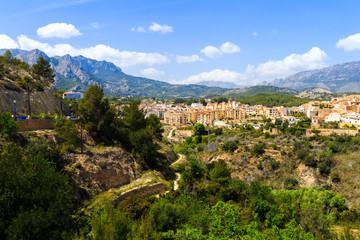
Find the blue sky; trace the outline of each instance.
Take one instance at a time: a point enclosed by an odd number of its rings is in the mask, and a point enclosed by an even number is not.
[[[358,61],[360,46],[360,13],[360,1],[311,0],[255,0],[251,1],[231,0],[80,0],[45,1],[41,0],[27,1],[1,1],[0,30],[0,48],[21,48],[27,50],[37,48],[45,52],[50,56],[69,54],[75,56],[80,54],[94,59],[110,61],[122,68],[125,73],[176,83],[195,83],[203,81],[220,81],[231,82],[241,85],[251,85],[296,73],[300,71],[309,70],[344,62]]]

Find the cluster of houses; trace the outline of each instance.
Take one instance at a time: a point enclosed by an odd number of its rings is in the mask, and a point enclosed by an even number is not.
[[[220,122],[231,123],[243,123],[252,120],[260,120],[264,117],[274,120],[280,117],[283,121],[287,120],[291,125],[299,121],[297,116],[304,115],[312,119],[312,127],[319,127],[328,122],[336,122],[350,125],[360,125],[360,95],[352,95],[338,98],[334,98],[330,101],[314,101],[295,107],[268,107],[260,105],[251,106],[247,104],[241,104],[240,102],[232,101],[217,103],[212,103],[210,99],[206,99],[207,104],[205,106],[200,103],[194,103],[188,106],[182,104],[176,105],[158,104],[154,103],[150,104],[141,104],[139,107],[145,110],[148,115],[153,114],[159,117],[164,123],[176,126],[184,126],[196,123],[202,123],[208,125],[213,125]]]

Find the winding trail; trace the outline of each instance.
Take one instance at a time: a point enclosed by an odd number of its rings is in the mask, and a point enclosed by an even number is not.
[[[167,137],[168,139],[172,139],[172,133],[175,129],[176,128],[172,128],[169,133]]]
[[[177,178],[176,179],[174,182],[174,190],[176,191],[178,188],[178,182],[181,178],[181,175],[178,173],[176,173]],[[180,155],[179,159],[170,165],[171,166],[172,166],[182,160],[185,156],[181,154],[178,155]]]

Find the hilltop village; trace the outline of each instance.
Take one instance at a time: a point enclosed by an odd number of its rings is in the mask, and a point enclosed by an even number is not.
[[[283,122],[287,121],[290,124],[296,124],[301,117],[307,117],[311,119],[311,127],[318,128],[329,122],[338,123],[338,127],[348,127],[360,125],[360,95],[351,95],[347,96],[334,98],[329,101],[312,101],[300,106],[288,107],[279,106],[269,107],[258,105],[243,104],[237,101],[220,102],[222,103],[213,102],[209,99],[205,99],[205,104],[199,103],[193,103],[189,106],[184,104],[171,105],[167,104],[151,103],[143,103],[139,105],[139,109],[144,109],[148,115],[153,114],[162,119],[163,123],[178,127],[188,126],[197,123],[201,123],[206,125],[231,127],[234,124],[241,124],[259,121],[264,118],[268,118],[274,121],[280,118]],[[260,125],[254,124],[254,127],[260,127]],[[122,109],[123,105],[117,108]]]

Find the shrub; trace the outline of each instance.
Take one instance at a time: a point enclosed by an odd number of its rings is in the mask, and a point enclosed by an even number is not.
[[[320,174],[323,174],[321,175],[325,176],[329,175],[331,169],[330,166],[329,166],[324,162],[320,162],[319,164],[318,162],[318,167]]]
[[[317,163],[314,156],[313,155],[309,155],[305,157],[302,162],[307,166],[310,167],[316,167]]]
[[[298,180],[293,176],[288,176],[285,180],[284,184],[284,188],[288,190],[292,190],[296,189],[296,188],[298,184]]]
[[[238,148],[238,147],[235,141],[225,141],[223,145],[222,144],[222,149],[226,151],[233,152]]]
[[[218,135],[222,135],[223,131],[223,129],[222,128],[218,128],[216,129],[215,130],[215,135],[220,136]]]
[[[339,183],[340,182],[340,178],[338,173],[336,172],[332,172],[330,176],[330,177],[332,181],[332,182]]]
[[[252,153],[256,155],[263,155],[265,153],[265,149],[266,145],[265,143],[259,143],[255,145],[254,145],[252,149]]]
[[[270,158],[270,165],[272,169],[272,170],[276,171],[275,170],[279,169],[280,165],[280,162],[275,160],[276,159]]]
[[[264,135],[265,139],[269,139],[271,135],[270,134],[269,132],[265,132]]]
[[[1,114],[0,119],[0,133],[3,134],[10,135],[15,132],[16,132],[19,127],[19,124],[13,119],[12,115],[9,112],[5,112]]]
[[[149,214],[149,218],[153,225],[155,229],[159,231],[163,231],[174,230],[184,221],[186,216],[184,207],[178,204],[174,204],[169,201],[170,200],[164,199],[162,199],[158,202],[153,204],[150,209]]]
[[[297,157],[302,160],[303,160],[308,156],[309,150],[305,148],[303,148],[296,151],[296,153]]]

